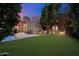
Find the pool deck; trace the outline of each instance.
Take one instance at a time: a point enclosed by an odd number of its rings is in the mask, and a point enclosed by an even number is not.
[[[29,34],[22,32],[21,33],[17,33],[13,36],[16,38],[11,40],[7,40],[5,39],[0,42],[2,42],[11,41],[19,39],[27,38],[31,37],[40,36],[38,35],[33,34]]]

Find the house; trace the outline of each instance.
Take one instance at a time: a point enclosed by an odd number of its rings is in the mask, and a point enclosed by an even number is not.
[[[27,17],[25,17],[17,23],[14,28],[14,30],[15,28],[17,32],[28,32],[29,31],[30,19]]]
[[[23,17],[23,19],[22,20],[18,20],[20,21],[15,25],[14,29],[15,28],[17,32],[22,32],[31,33],[36,34],[34,33],[39,33],[41,29],[38,19],[39,19],[39,17],[35,17],[37,16],[33,17],[31,20],[29,17]]]

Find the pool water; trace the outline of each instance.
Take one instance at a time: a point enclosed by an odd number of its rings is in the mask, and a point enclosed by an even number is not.
[[[10,41],[15,40],[17,38],[14,36],[10,35],[6,37],[5,36],[3,40]]]

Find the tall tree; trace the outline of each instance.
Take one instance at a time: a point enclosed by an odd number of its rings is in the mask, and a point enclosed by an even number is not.
[[[69,30],[71,22],[70,11],[70,7],[69,7],[65,8],[65,9],[62,15],[61,20],[62,18],[61,22],[62,22],[67,35],[69,35],[70,30]]]
[[[70,9],[71,13],[70,13],[72,20],[71,27],[72,25],[72,35],[76,37],[77,38],[79,38],[79,3],[70,3],[72,4],[68,4],[70,5]]]
[[[55,22],[57,18],[59,13],[60,13],[61,4],[60,4],[54,3],[56,4],[47,4],[43,9],[41,13],[41,17],[40,22],[43,28],[44,27],[46,29],[51,29],[51,24],[52,26]]]
[[[41,16],[40,23],[43,29],[46,29],[46,27],[49,23],[48,22],[47,10],[47,4],[43,9],[41,13]]]
[[[1,5],[0,3],[0,40],[2,40],[4,36],[6,36],[10,34],[12,30],[12,29],[15,25],[18,20],[18,12],[20,12],[21,6],[20,8],[20,4],[14,3],[13,4],[9,3],[10,4],[6,3],[2,3]]]

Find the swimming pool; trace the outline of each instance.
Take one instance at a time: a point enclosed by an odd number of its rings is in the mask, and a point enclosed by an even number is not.
[[[8,35],[10,36],[4,37],[3,41],[9,41],[16,40],[16,37],[12,35]]]

